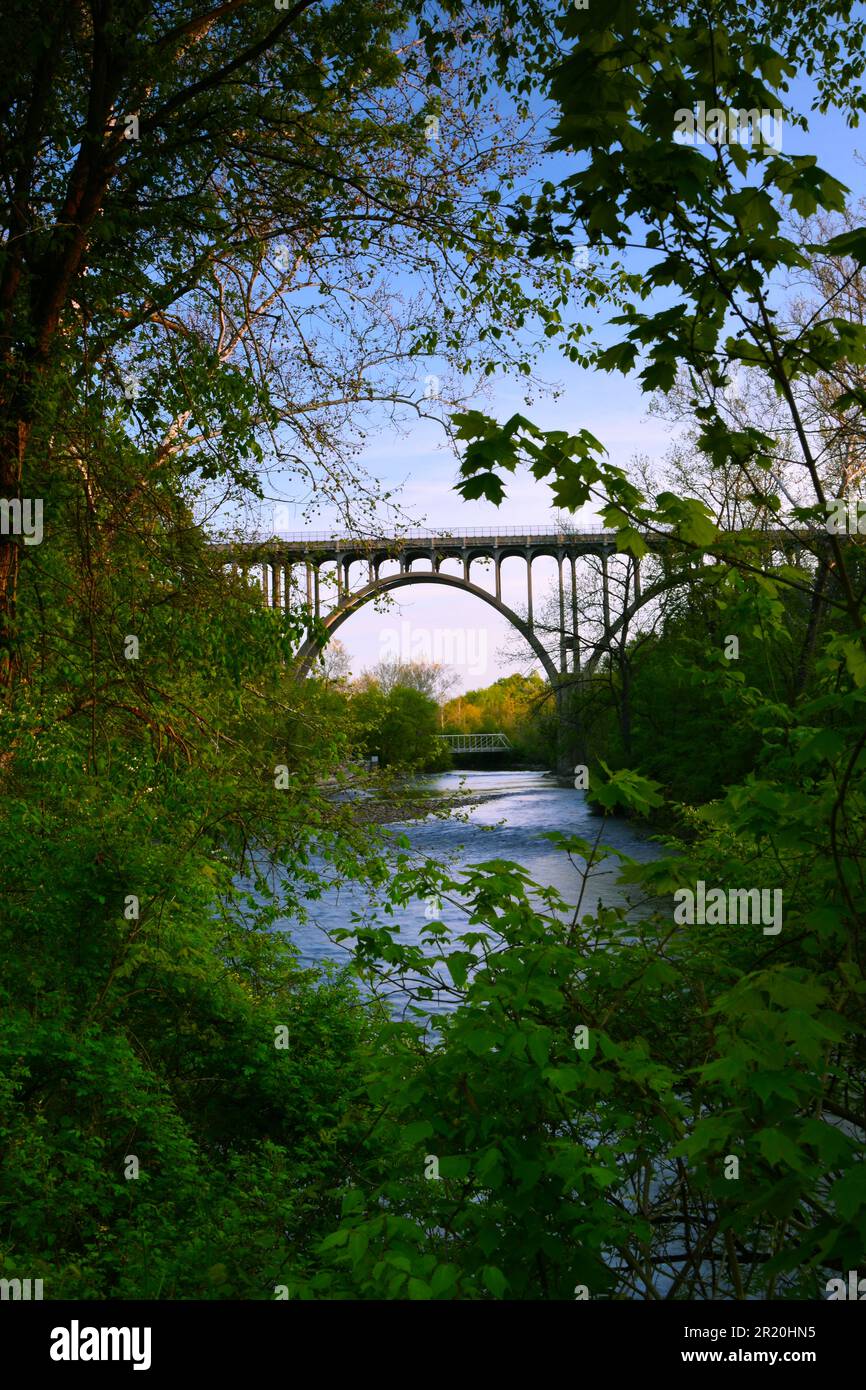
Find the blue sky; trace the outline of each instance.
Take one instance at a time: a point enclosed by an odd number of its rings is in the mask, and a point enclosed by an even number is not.
[[[514,646],[513,632],[504,618],[477,598],[430,585],[399,590],[386,613],[363,609],[340,628],[339,638],[350,655],[355,676],[397,650],[404,657],[431,655],[452,666],[456,677],[455,692],[485,685],[520,666],[512,659],[501,659],[504,645]],[[422,420],[409,427],[408,435],[397,437],[386,429],[371,439],[360,460],[366,469],[390,489],[399,489],[404,511],[425,526],[457,532],[460,527],[546,525],[554,515],[548,488],[525,475],[513,478],[501,508],[482,502],[464,502],[454,490],[458,465],[437,424]],[[527,408],[525,383],[510,378],[494,381],[490,397],[479,404],[485,412],[503,420],[518,410],[545,428],[587,429],[603,443],[613,463],[626,466],[637,453],[661,460],[670,444],[670,426],[647,413],[647,400],[640,392],[636,379],[587,371],[565,360],[553,349],[538,359],[538,374],[563,388],[557,400],[542,396]],[[822,167],[849,186],[853,201],[863,195],[863,167],[856,163],[856,153],[866,154],[866,128],[850,130],[836,113],[825,118],[813,116],[809,133],[784,126],[784,152],[815,154]],[[510,561],[503,574],[503,600],[519,608],[526,600],[522,565]],[[541,561],[533,572],[537,608],[545,583],[552,578],[552,564]],[[791,105],[802,110],[809,105],[809,84],[800,80],[792,86]],[[490,588],[490,577],[479,568],[474,582]],[[419,383],[436,364],[419,363]],[[326,514],[316,521],[316,529],[326,529],[329,519]]]

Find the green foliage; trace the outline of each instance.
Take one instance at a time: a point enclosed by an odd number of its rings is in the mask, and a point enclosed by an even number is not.
[[[290,650],[282,620],[218,572],[208,581],[210,559],[202,546],[137,537],[133,528],[125,537],[124,564],[107,568],[90,591],[98,624],[81,608],[65,616],[65,641],[39,634],[45,661],[40,686],[20,684],[2,713],[4,758],[3,849],[5,890],[0,901],[0,946],[5,962],[0,1003],[1,1144],[0,1245],[5,1274],[44,1277],[48,1297],[270,1298],[287,1268],[302,1269],[333,1211],[325,1197],[371,1122],[363,1092],[364,1057],[373,1043],[375,1022],[348,981],[301,969],[288,938],[269,924],[304,892],[307,848],[341,840],[343,857],[358,840],[350,818],[319,784],[321,768],[343,756],[343,738],[284,672],[280,661]],[[73,582],[77,549],[61,531],[26,576],[37,585],[44,614],[62,614],[62,596]],[[276,908],[256,842],[298,869]],[[275,749],[291,769],[298,791],[274,788]],[[132,627],[139,636],[139,659],[125,660],[123,630]],[[256,897],[238,887],[243,871],[255,875]],[[94,671],[104,672],[99,706],[92,699]],[[275,1048],[276,1027],[288,1027],[288,1049]],[[139,583],[144,560],[161,582]],[[124,1176],[129,1155],[141,1165],[138,1178]]]
[[[424,148],[417,121],[381,119],[380,103],[399,78],[394,38],[417,21],[420,40],[402,74],[435,90],[459,37],[424,11],[346,1],[290,19],[266,7],[241,7],[198,32],[187,6],[171,6],[137,33],[137,11],[52,11],[47,45],[40,10],[9,8],[23,33],[8,109],[28,109],[3,252],[2,489],[45,499],[47,536],[19,568],[4,562],[0,781],[4,891],[0,900],[0,1255],[4,1277],[44,1277],[48,1297],[272,1298],[278,1284],[300,1298],[569,1299],[582,1284],[597,1298],[807,1298],[861,1259],[866,1236],[864,1015],[866,688],[862,545],[809,533],[805,565],[772,563],[760,535],[722,533],[700,498],[644,494],[588,431],[546,432],[518,414],[504,426],[476,411],[460,417],[463,496],[501,500],[507,476],[525,464],[564,509],[596,502],[633,555],[660,534],[683,565],[689,599],[635,659],[630,723],[619,718],[629,668],[611,656],[577,694],[597,710],[593,767],[597,805],[674,819],[679,833],[651,863],[618,852],[621,877],[640,895],[635,909],[592,907],[592,871],[613,852],[598,838],[553,837],[577,870],[569,902],[509,861],[478,862],[456,876],[359,823],[346,769],[365,747],[392,765],[431,765],[437,707],[417,689],[346,691],[294,680],[291,662],[313,619],[268,611],[193,524],[203,482],[255,491],[261,441],[276,425],[272,398],[166,314],[183,294],[192,324],[216,285],[204,272],[227,256],[255,272],[273,235],[325,238],[365,251],[389,219],[472,267],[460,293],[521,323],[534,306],[519,274],[497,278],[500,257],[520,246],[555,262],[561,300],[545,309],[557,334],[572,234],[619,248],[639,232],[649,256],[642,280],[621,275],[617,341],[593,352],[574,329],[565,349],[665,392],[685,370],[708,466],[750,468],[770,513],[777,442],[757,428],[733,428],[718,402],[732,363],[764,375],[785,407],[811,489],[800,515],[814,519],[826,498],[795,390],[813,374],[864,361],[863,331],[831,312],[798,334],[784,331],[767,287],[811,252],[788,235],[784,215],[841,207],[842,187],[807,157],[729,146],[712,158],[671,140],[676,109],[700,99],[748,108],[784,105],[798,63],[816,76],[820,102],[859,112],[863,25],[846,5],[597,5],[567,12],[554,50],[545,9],[502,5],[488,43],[492,81],[526,44],[522,96],[551,61],[557,148],[580,156],[559,183],[453,221],[453,188],[415,202],[406,169]],[[340,933],[355,972],[304,970],[279,919],[303,917],[331,877],[376,888],[385,909],[358,912]],[[782,894],[783,927],[677,920],[669,896],[698,882]],[[471,696],[474,708],[545,741],[533,704],[540,682],[512,678]],[[108,387],[117,366],[149,341],[154,391],[133,424]],[[116,84],[105,110],[90,91],[87,130],[73,149],[85,52]],[[426,917],[418,940],[417,901],[434,893],[464,915],[461,931]],[[140,150],[126,149],[110,114],[142,108]],[[860,232],[823,248],[862,264]],[[740,633],[741,665],[726,660],[718,638]],[[391,1014],[376,999],[398,986],[406,1006]],[[67,172],[89,197],[66,208]],[[707,550],[718,562],[711,583],[697,574]]]
[[[367,757],[376,756],[383,768],[400,767],[431,771],[440,770],[450,764],[449,752],[437,739],[439,719],[438,707],[434,699],[413,688],[395,684],[386,694],[374,682],[357,691],[350,691],[347,698],[349,711],[361,748]]]
[[[488,687],[471,691],[450,700],[443,706],[443,726],[445,730],[465,733],[486,732],[505,732],[518,757],[527,761],[553,766],[556,756],[556,717],[549,685],[534,671],[530,676],[514,674],[500,678]]]
[[[297,1289],[304,1297],[351,1291],[369,1297],[568,1298],[575,1283],[586,1283],[593,1296],[816,1297],[838,1269],[854,1268],[863,1239],[864,978],[858,950],[866,805],[862,792],[863,734],[849,751],[846,723],[835,729],[824,721],[846,707],[862,731],[862,695],[854,684],[835,696],[838,666],[821,661],[812,697],[796,712],[753,689],[733,686],[762,736],[759,767],[689,820],[687,837],[670,845],[675,854],[647,864],[620,854],[624,877],[659,907],[630,920],[623,910],[572,911],[513,864],[481,863],[438,890],[464,905],[466,929],[447,938],[431,923],[428,955],[395,942],[388,958],[410,978],[450,992],[458,1004],[427,1043],[405,1022],[392,1025],[399,1052],[384,1054],[370,1099],[387,1101],[393,1159],[386,1175],[370,1178],[344,1200],[341,1229],[321,1249],[332,1268]],[[709,884],[754,885],[783,893],[782,933],[766,936],[758,923],[673,925],[663,896],[700,878]],[[659,804],[657,787],[623,770],[594,792],[596,801],[646,812]],[[585,874],[606,851],[602,844],[555,837]],[[394,881],[395,902],[419,890],[407,861],[406,877]],[[439,1181],[425,1173],[431,1155],[438,1158]],[[849,785],[842,815],[838,788]]]

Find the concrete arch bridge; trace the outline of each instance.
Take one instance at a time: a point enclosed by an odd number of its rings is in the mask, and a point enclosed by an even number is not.
[[[293,604],[302,604],[326,633],[324,641],[311,634],[296,656],[297,677],[305,676],[328,640],[357,611],[382,595],[411,585],[430,584],[471,594],[500,613],[521,634],[537,658],[556,694],[561,723],[566,696],[581,674],[590,675],[621,629],[644,605],[687,577],[673,572],[646,589],[642,588],[640,563],[632,557],[628,586],[617,619],[611,617],[610,559],[617,553],[615,531],[583,523],[567,530],[543,527],[462,528],[453,532],[418,531],[361,538],[310,532],[218,547],[229,563],[246,573],[259,569],[264,602],[287,612]],[[559,611],[558,653],[552,654],[542,639],[535,616],[532,563],[543,556],[554,559]],[[578,619],[577,565],[589,555],[600,559],[602,638],[582,643]],[[519,614],[502,599],[502,565],[515,556],[524,562],[526,617]],[[768,550],[791,556],[809,542],[788,529],[759,533]],[[473,581],[472,568],[477,561],[493,562],[493,588],[485,588]],[[656,553],[680,549],[677,540],[654,533],[645,537],[649,550]],[[325,600],[323,574],[330,570],[336,598],[332,604]],[[460,574],[442,573],[444,561],[458,561]],[[712,563],[688,571],[695,578],[716,568]],[[387,562],[397,562],[397,573],[382,573]]]
[[[358,610],[383,594],[411,585],[433,584],[470,593],[502,614],[527,641],[554,686],[563,674],[580,669],[581,657],[578,630],[576,567],[581,558],[593,554],[601,559],[603,606],[606,628],[611,628],[608,558],[616,552],[615,533],[598,526],[565,533],[542,527],[461,530],[452,534],[414,532],[399,536],[346,539],[326,534],[307,533],[229,548],[231,561],[245,571],[260,567],[263,596],[269,606],[288,609],[293,601],[303,603],[330,636]],[[534,605],[533,563],[543,556],[555,560],[562,632],[557,663],[542,641],[537,628]],[[525,561],[526,618],[502,601],[502,565],[513,556]],[[306,674],[325,643],[311,636],[297,654],[298,674]],[[492,561],[494,582],[492,590],[473,581],[472,566],[479,560]],[[336,602],[327,608],[323,600],[323,570],[332,566],[336,581]],[[458,560],[462,574],[442,573],[445,560]],[[398,572],[386,574],[382,572],[386,562],[397,562]],[[640,595],[640,568],[635,565],[635,597]],[[570,620],[572,637],[566,635]]]

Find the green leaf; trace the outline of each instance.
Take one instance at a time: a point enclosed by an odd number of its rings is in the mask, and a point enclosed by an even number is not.
[[[496,1266],[487,1265],[482,1268],[482,1278],[486,1286],[496,1298],[503,1298],[508,1287],[508,1283],[504,1275]]]

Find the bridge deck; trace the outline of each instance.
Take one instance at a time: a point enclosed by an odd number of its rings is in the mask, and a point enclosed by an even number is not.
[[[380,559],[402,555],[450,557],[476,553],[533,552],[573,553],[616,549],[617,532],[598,524],[583,523],[567,529],[540,527],[457,528],[452,532],[415,529],[391,535],[344,536],[327,532],[305,532],[277,534],[232,542],[214,542],[215,546],[230,555],[269,558],[284,563],[331,559],[343,562]],[[807,543],[816,533],[808,527],[781,527],[763,531],[738,530],[730,534],[751,535],[783,549]],[[677,537],[660,529],[643,534],[649,549],[664,546]]]

